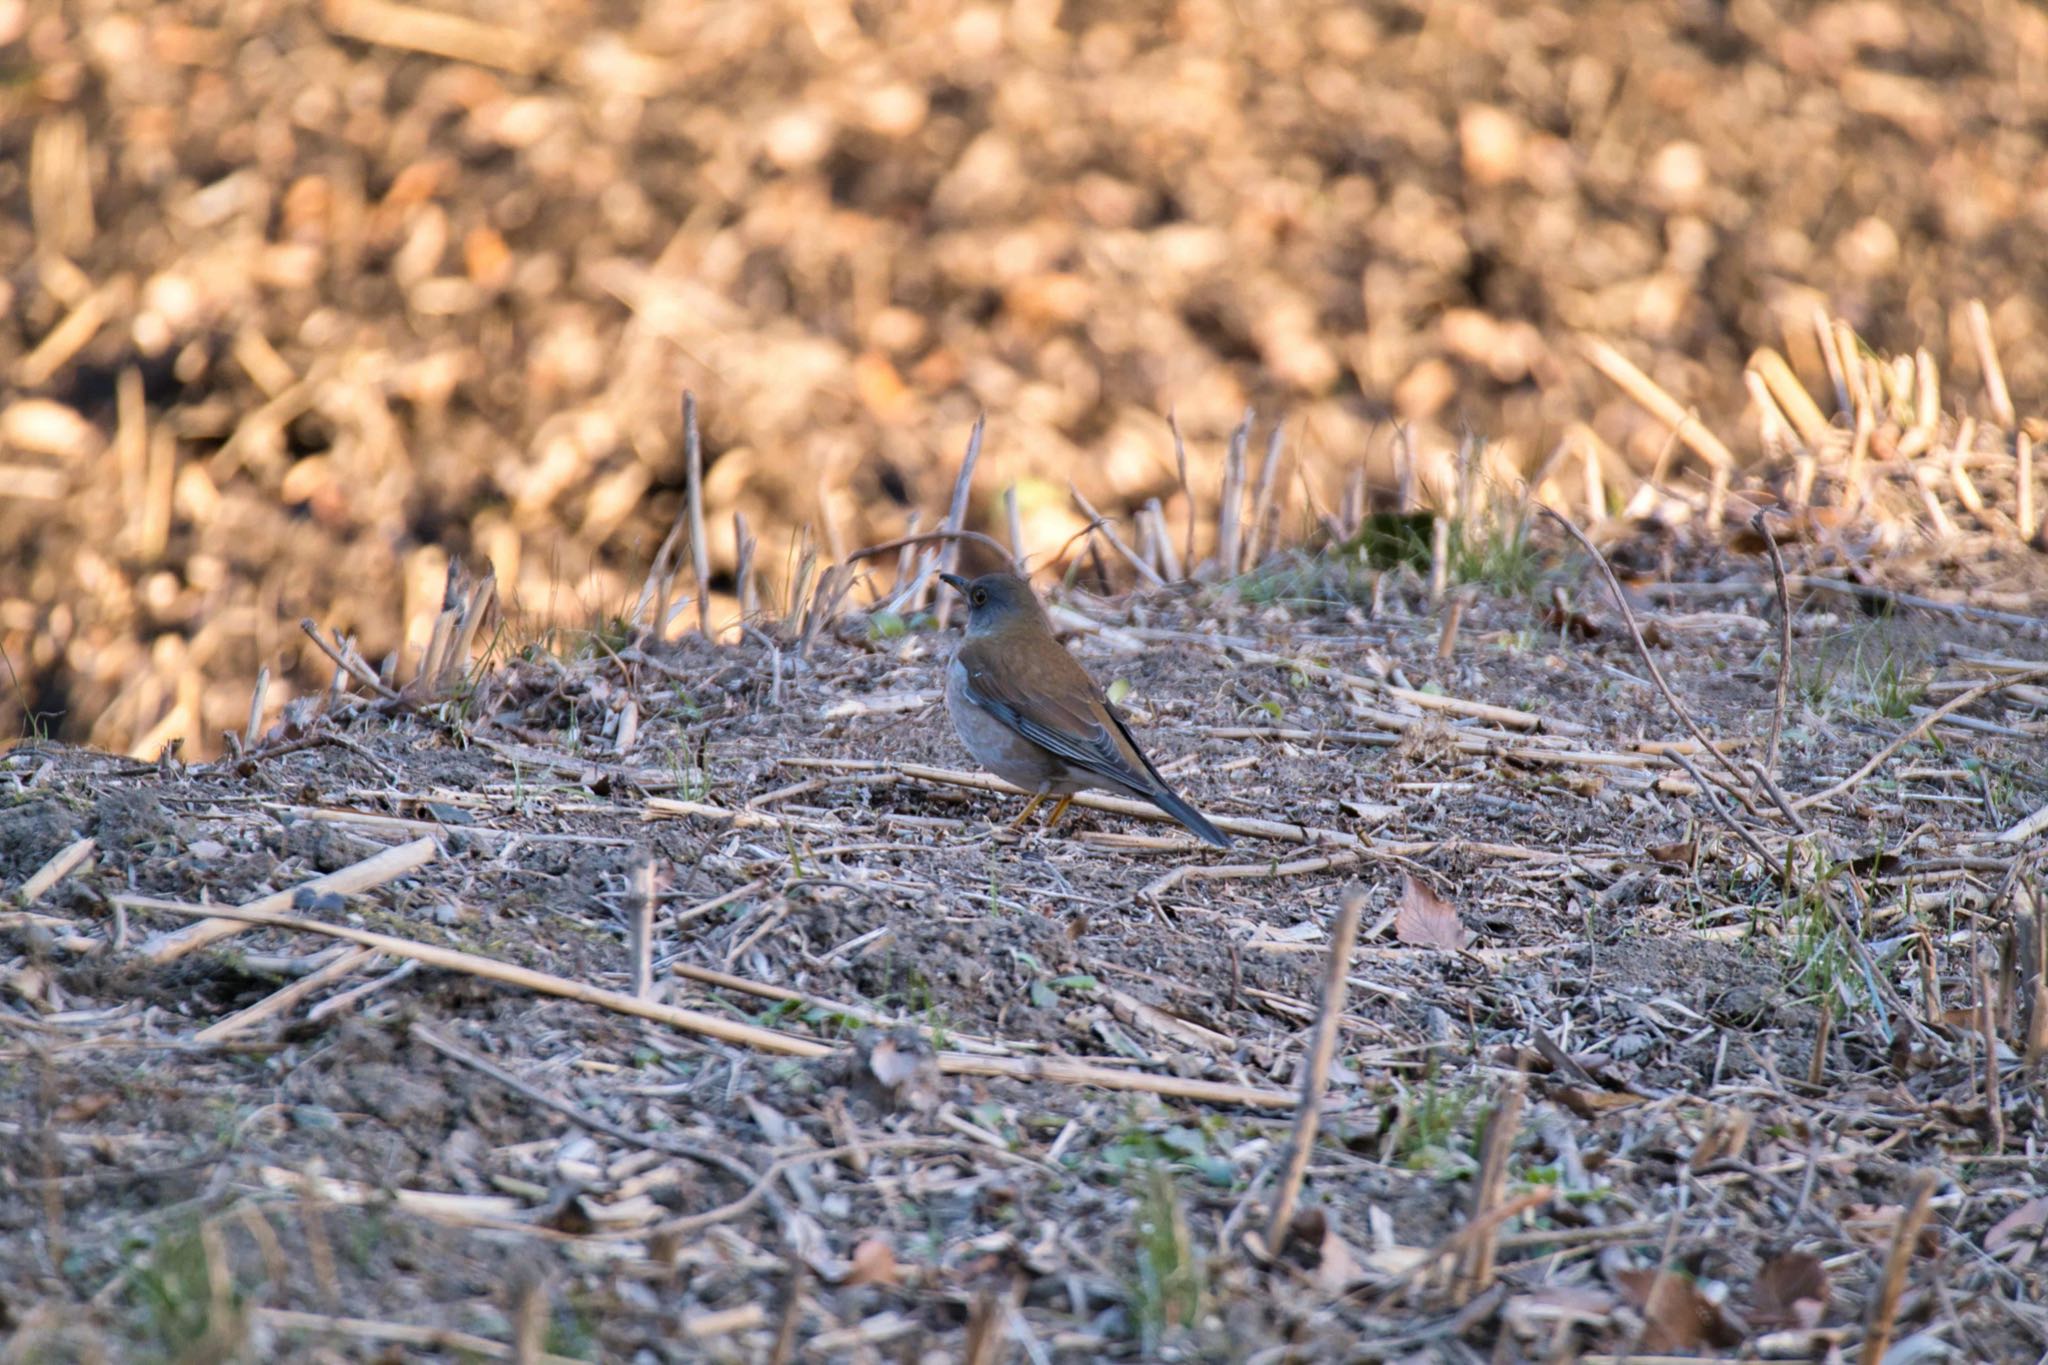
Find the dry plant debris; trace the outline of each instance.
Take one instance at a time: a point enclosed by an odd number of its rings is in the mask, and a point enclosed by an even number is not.
[[[764,620],[733,644],[621,636],[565,656],[538,651],[440,689],[340,673],[328,706],[207,766],[26,745],[0,757],[0,882],[14,897],[0,924],[4,1306],[11,1353],[178,1351],[302,1360],[324,1353],[535,1359],[1659,1359],[1738,1349],[1777,1358],[2031,1359],[2048,1346],[2038,1290],[2044,1184],[2043,729],[2040,642],[1948,610],[1863,623],[1816,596],[1788,620],[1611,598],[1585,560],[1545,572],[1596,630],[1561,629],[1541,592],[1467,591],[1451,649],[1422,566],[1370,571],[1283,543],[1252,573],[1107,598],[1070,591],[1059,611],[1168,774],[1246,843],[1217,854],[1136,804],[1084,798],[1059,835],[1004,832],[989,780],[961,768],[936,692],[947,637],[813,580],[838,609],[810,629]]]
[[[997,7],[957,0],[903,7],[764,0],[639,7],[472,0],[105,4],[0,3],[0,601],[0,734],[39,729],[150,759],[172,739],[201,759],[242,719],[258,668],[274,672],[266,724],[326,683],[327,661],[288,628],[308,616],[354,640],[370,664],[426,647],[450,556],[491,562],[526,635],[621,612],[687,481],[673,395],[687,385],[706,397],[701,556],[721,605],[794,602],[804,527],[832,561],[943,505],[961,437],[983,409],[993,438],[966,509],[977,526],[1016,524],[1043,555],[1091,515],[1147,515],[1150,541],[1176,552],[1188,486],[1212,497],[1223,439],[1247,404],[1288,420],[1294,463],[1235,485],[1239,498],[1276,507],[1241,543],[1250,559],[1313,498],[1334,509],[1361,463],[1386,487],[1405,448],[1431,481],[1472,429],[1529,472],[1568,439],[1602,497],[1629,508],[1642,485],[1825,440],[1836,412],[1910,406],[1899,458],[1924,456],[1956,394],[1999,433],[2048,381],[2040,308],[2048,162],[2048,22],[2034,5],[1901,0],[1803,6],[1619,0],[1577,6],[1415,3]],[[1937,486],[2021,522],[1974,465],[1994,452],[1983,429],[1928,467]],[[1874,376],[1811,320],[1823,304],[1895,364]],[[1164,413],[1186,431],[1193,477],[1180,480]]]
[[[535,5],[461,13],[392,0],[123,12],[0,4],[22,77],[0,89],[0,279],[1,636],[18,711],[55,707],[114,756],[30,740],[0,762],[0,1328],[5,1358],[1108,1359],[2035,1359],[2044,1354],[2047,696],[2035,256],[2010,247],[2043,220],[2040,15],[1899,2],[1777,10],[1616,0],[1585,10],[1183,7],[1155,16],[932,3],[900,15],[730,2],[619,16]],[[926,528],[985,529],[1059,587],[1054,613],[1175,782],[1243,843],[1219,856],[1132,803],[1085,796],[1059,838],[998,830],[997,782],[962,767],[938,708],[934,572],[980,551]]]

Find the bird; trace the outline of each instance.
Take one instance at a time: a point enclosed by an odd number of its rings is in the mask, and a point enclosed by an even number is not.
[[[946,672],[946,708],[962,743],[982,766],[1031,795],[1010,829],[1018,829],[1049,796],[1059,798],[1044,827],[1055,828],[1077,792],[1094,788],[1123,792],[1152,803],[1210,845],[1229,848],[1232,841],[1170,787],[1139,748],[1116,708],[1056,637],[1047,614],[1028,582],[1010,572],[995,572],[969,580],[951,572],[939,576],[966,598],[968,613],[964,636]]]

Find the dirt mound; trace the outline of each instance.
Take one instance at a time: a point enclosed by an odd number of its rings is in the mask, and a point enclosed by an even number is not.
[[[2048,19],[2023,4],[1967,13],[1937,2],[1783,5],[1617,0],[1580,8],[1476,4],[833,7],[736,1],[649,10],[514,3],[451,17],[381,0],[337,0],[316,8],[0,6],[0,371],[0,643],[13,670],[6,724],[149,754],[174,737],[199,754],[240,721],[258,667],[279,673],[272,703],[325,683],[328,667],[287,629],[306,614],[357,635],[370,659],[423,636],[451,552],[490,557],[526,623],[594,623],[626,604],[683,484],[675,406],[686,385],[703,396],[714,586],[733,588],[737,511],[751,521],[771,602],[794,572],[804,527],[833,552],[898,531],[910,508],[938,506],[969,418],[994,417],[974,515],[1014,480],[1031,546],[1047,554],[1081,523],[1065,496],[1070,477],[1108,513],[1179,495],[1163,414],[1178,412],[1203,490],[1242,406],[1286,412],[1323,503],[1362,459],[1384,474],[1393,418],[1499,440],[1525,465],[1581,418],[1646,470],[1668,437],[1583,365],[1572,335],[1605,334],[1747,454],[1742,364],[1756,345],[1783,346],[1814,393],[1834,391],[1808,322],[1822,300],[1883,351],[1926,347],[1972,393],[1976,354],[1950,310],[1980,294],[2022,401],[2048,384],[2036,310],[2048,213],[2043,83],[2023,77],[2048,59]]]

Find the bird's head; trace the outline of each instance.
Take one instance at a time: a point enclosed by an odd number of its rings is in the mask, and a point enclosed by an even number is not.
[[[1016,625],[1041,624],[1044,620],[1043,610],[1034,592],[1026,581],[1012,574],[996,572],[969,580],[957,574],[941,574],[942,580],[960,592],[966,600],[968,608],[967,633],[971,636],[981,636],[999,632]]]

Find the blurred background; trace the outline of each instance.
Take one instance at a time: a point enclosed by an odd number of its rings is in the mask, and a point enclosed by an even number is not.
[[[1386,483],[1398,423],[1432,451],[1475,433],[1527,471],[1579,422],[1633,467],[1657,464],[1671,435],[1586,363],[1578,338],[1606,338],[1748,460],[1758,447],[1742,369],[1755,347],[1776,346],[1815,395],[1829,386],[1811,317],[1825,306],[1880,350],[1927,349],[1960,391],[1975,381],[1959,303],[1981,296],[2014,393],[2038,396],[2048,375],[2038,303],[2048,291],[2048,12],[2017,0],[1597,0],[1594,4],[1396,3],[730,0],[638,7],[567,0],[172,0],[143,4],[0,1],[0,734],[45,734],[150,756],[174,738],[199,757],[243,723],[257,669],[272,668],[271,711],[331,671],[295,629],[304,616],[354,635],[369,658],[424,640],[452,553],[489,559],[526,636],[628,610],[683,493],[679,394],[699,395],[717,617],[733,618],[734,512],[749,519],[770,607],[806,544],[832,554],[938,521],[974,415],[990,415],[970,521],[999,528],[1001,490],[1016,485],[1027,544],[1048,554],[1084,525],[1068,483],[1113,517],[1155,498],[1182,524],[1169,412],[1187,435],[1192,487],[1214,489],[1225,440],[1247,405],[1286,422],[1305,502],[1335,503],[1353,469]]]

